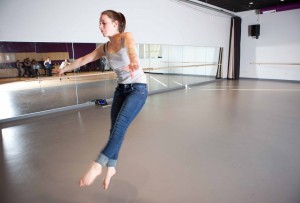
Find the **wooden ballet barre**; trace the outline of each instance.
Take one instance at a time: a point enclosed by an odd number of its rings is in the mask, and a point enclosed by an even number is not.
[[[69,79],[78,78],[76,79],[84,77],[97,76],[105,76],[113,74],[116,74],[113,72],[105,72],[107,73],[103,72],[105,73],[90,74],[82,75],[77,74],[79,75],[64,75],[60,76],[48,77],[40,77],[35,80],[39,80],[48,81],[52,80],[63,79],[67,78]]]
[[[114,72],[107,72],[105,73],[106,72],[102,73],[92,74],[80,75],[66,76],[57,76],[60,77],[64,77],[73,78],[84,77],[97,76],[101,76],[105,75],[106,76],[107,75],[114,74]]]
[[[36,80],[39,80],[48,81],[52,80],[63,79],[68,78],[68,79],[88,77],[95,76],[105,76],[115,74],[114,72],[106,72],[102,73],[90,74],[81,75],[77,73],[79,75],[67,75],[51,77],[41,77]],[[141,68],[144,70],[152,71],[166,69],[172,69],[185,68],[189,68],[203,66],[212,66],[221,65],[223,64],[214,63],[212,64],[202,64],[194,65],[178,66],[166,67],[152,68],[154,67],[148,68]],[[73,74],[75,73],[73,72],[72,72]]]
[[[170,69],[185,68],[197,67],[202,66],[209,66],[222,65],[220,64],[200,64],[202,65],[197,65],[181,66],[176,66],[168,67],[152,68],[143,68],[143,70],[157,70],[166,69]]]
[[[273,63],[259,62],[250,62],[250,64],[265,65],[300,65],[300,63]]]
[[[206,62],[198,62],[200,61],[196,62],[176,62],[175,60],[175,62],[161,61],[161,63],[198,63],[203,64]]]

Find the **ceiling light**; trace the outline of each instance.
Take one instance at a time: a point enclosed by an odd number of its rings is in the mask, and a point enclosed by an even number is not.
[[[251,5],[254,3],[252,2],[248,3]]]

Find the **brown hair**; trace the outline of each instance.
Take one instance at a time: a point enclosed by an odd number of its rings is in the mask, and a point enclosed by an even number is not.
[[[119,25],[118,24],[118,29],[120,33],[123,33],[125,29],[126,25],[126,21],[125,17],[122,13],[114,11],[115,10],[106,10],[101,13],[101,17],[102,15],[106,15],[111,19],[113,20],[111,21],[118,21]]]

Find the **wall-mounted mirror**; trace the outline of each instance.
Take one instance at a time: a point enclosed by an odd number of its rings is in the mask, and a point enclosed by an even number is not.
[[[70,62],[92,51],[101,44],[93,43],[56,43],[34,42],[0,42],[0,101],[1,109],[0,120],[43,111],[81,104],[102,98],[108,99],[113,97],[113,93],[117,83],[116,76],[107,62],[105,57],[96,61],[79,68],[62,76],[58,76],[58,72],[64,63]],[[214,47],[180,46],[156,44],[137,44],[136,46],[139,56],[140,64],[147,76],[149,87],[149,93],[154,93],[176,88],[185,87],[192,84],[215,80],[217,70],[219,62],[220,47]],[[46,61],[48,57],[50,60],[50,67]]]
[[[75,78],[77,85],[78,103],[80,104],[91,101],[97,99],[105,99],[112,98],[115,85],[117,84],[114,72],[110,69],[105,58],[102,58],[94,62],[88,64],[83,67],[81,67],[77,70],[77,74]],[[102,44],[90,43],[74,43],[74,59],[79,58],[93,51],[97,46]]]
[[[58,88],[67,81],[60,81],[56,76],[60,65],[65,59],[72,60],[73,54],[72,43],[51,43],[29,42],[0,42],[0,62],[1,66],[0,71],[0,83],[1,105],[5,107],[1,111],[0,119],[8,118],[40,111],[44,111],[65,106],[76,104],[76,99],[70,99],[66,98],[65,91],[68,91],[68,95],[72,95],[76,96],[75,86],[74,82],[68,82],[69,88]],[[50,67],[46,67],[44,62],[49,56],[50,62]]]
[[[149,88],[150,92],[163,91],[161,90],[183,87],[187,85],[192,84],[213,80],[215,80],[216,73],[218,65],[219,48],[215,47],[206,47],[186,46],[164,45],[156,44],[158,45],[148,44],[139,44],[139,49],[140,61],[144,70],[148,74]]]

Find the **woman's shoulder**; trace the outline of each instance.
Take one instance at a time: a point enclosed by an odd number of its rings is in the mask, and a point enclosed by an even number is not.
[[[122,39],[123,39],[124,46],[127,46],[133,42],[134,42],[134,38],[131,32],[126,32],[122,33],[123,35]]]
[[[132,38],[133,36],[134,35],[130,32],[123,32],[122,34],[121,32],[121,37],[127,39],[128,38]]]

